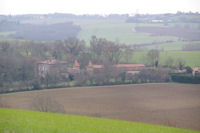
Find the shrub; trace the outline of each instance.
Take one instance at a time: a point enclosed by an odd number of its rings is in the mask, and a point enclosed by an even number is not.
[[[193,76],[192,74],[182,73],[172,73],[170,74],[171,76],[172,81],[176,82],[185,83],[200,84],[200,76],[199,75]]]
[[[31,107],[32,105],[33,110],[35,110],[43,112],[50,112],[61,113],[65,113],[65,111],[64,106],[59,103],[55,100],[48,96],[44,95],[38,95],[40,96],[36,96],[33,100],[32,103]]]
[[[143,70],[134,78],[139,79],[141,80],[138,80],[139,82],[144,83],[149,82],[147,83],[156,82],[168,82],[170,81],[170,77],[168,73],[169,73],[169,70],[165,69],[157,68],[159,69],[155,68],[157,69],[153,69]]]
[[[191,67],[187,66],[188,67],[185,67],[187,73],[192,73],[192,71],[193,71]]]

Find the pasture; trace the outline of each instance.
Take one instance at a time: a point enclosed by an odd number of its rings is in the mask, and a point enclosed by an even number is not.
[[[166,25],[162,23],[126,23],[126,19],[102,18],[65,18],[61,18],[57,19],[53,18],[48,18],[44,19],[24,20],[20,23],[43,24],[52,24],[68,22],[70,21],[77,25],[81,26],[81,30],[76,37],[82,40],[85,40],[88,46],[90,42],[91,36],[95,35],[99,38],[105,38],[108,40],[123,44],[133,45],[137,44],[149,44],[143,48],[148,50],[153,48],[154,49],[172,50],[182,50],[183,47],[188,44],[200,44],[198,40],[199,36],[199,25],[195,23],[170,23]],[[9,32],[0,32],[0,40],[7,40],[8,35],[16,33],[14,30]],[[181,39],[188,38],[192,38],[196,35],[197,40],[187,41]],[[192,31],[187,33],[187,35],[180,35],[186,33],[186,31]],[[160,44],[153,45],[157,42],[162,42]],[[176,33],[170,31],[177,31],[177,35]],[[163,32],[162,29],[166,29]],[[165,32],[167,29],[167,35]],[[136,30],[139,28],[141,30]],[[178,30],[181,28],[181,31]],[[168,41],[172,41],[168,43]]]
[[[71,114],[91,116],[121,120],[140,122],[158,125],[163,125],[187,129],[200,130],[200,90],[200,85],[167,83],[161,84],[149,84],[127,85],[112,86],[96,87],[83,87],[71,88],[55,89],[35,91],[24,92],[5,94],[1,94],[2,99],[4,99],[10,107],[18,109],[32,109],[32,103],[35,98],[40,95],[48,96],[52,98],[64,106],[65,110],[67,114]],[[98,123],[98,121],[94,122],[88,122],[92,124]],[[25,119],[28,117],[21,117],[21,119]],[[80,123],[75,123],[75,125],[80,125]],[[116,127],[120,127],[117,123]],[[50,120],[48,121],[54,123]],[[21,115],[24,113],[20,113]],[[25,121],[29,121],[28,119]],[[143,131],[146,133],[147,131]]]
[[[153,49],[157,49],[167,51],[179,51],[183,50],[183,48],[187,45],[197,44],[200,45],[200,41],[174,41],[176,42],[172,42],[159,44],[147,46],[145,48],[149,50]]]
[[[0,132],[3,133],[53,133],[107,133],[130,133],[134,132],[141,133],[176,133],[198,133],[197,131],[181,129],[169,127],[159,126],[140,123],[132,122],[127,122],[123,121],[106,119],[90,117],[81,116],[67,115],[51,113],[45,113],[29,111],[18,110],[10,109],[6,109],[0,108]]]
[[[164,65],[165,65],[166,60],[170,57],[174,60],[174,64],[172,65],[177,65],[177,60],[180,59],[184,61],[185,62],[185,66],[200,66],[200,51],[162,51],[161,53],[160,51],[159,64]],[[129,62],[132,63],[141,63],[148,64],[147,53],[148,52],[134,52],[132,58],[130,58]]]
[[[159,27],[163,25],[159,24],[142,24],[124,23],[104,23],[98,24],[100,23],[93,23],[95,24],[85,25],[81,25],[81,26],[82,29],[78,35],[78,38],[85,40],[89,45],[89,42],[91,38],[91,36],[95,35],[100,38],[105,38],[111,41],[118,42],[118,43],[133,44],[150,43],[158,41],[165,41],[169,40],[173,41],[177,41],[177,39],[176,37],[168,36],[151,36],[150,34],[146,33],[140,33],[135,31],[135,27],[138,26],[148,26]]]

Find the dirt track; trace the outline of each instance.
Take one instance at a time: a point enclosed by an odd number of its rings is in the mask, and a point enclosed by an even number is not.
[[[31,109],[30,104],[31,102],[37,95],[44,94],[56,99],[59,103],[63,104],[67,113],[73,114],[86,115],[116,119],[149,123],[154,124],[165,125],[191,129],[200,130],[200,85],[178,84],[144,84],[142,85],[128,85],[100,87],[89,87],[77,88],[57,89],[26,92],[7,94],[2,95],[3,99],[6,100],[9,105],[14,108],[25,109]]]

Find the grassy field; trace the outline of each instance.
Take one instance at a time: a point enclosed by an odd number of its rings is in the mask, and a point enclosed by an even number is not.
[[[181,50],[185,47],[184,46],[192,44],[196,44],[200,45],[200,41],[190,41],[192,42],[186,41],[176,41],[174,42],[166,43],[155,45],[144,47],[147,48],[149,50],[154,49],[158,49],[166,51],[172,51],[177,50],[175,51]]]
[[[15,32],[0,32],[0,37],[5,37],[9,35],[15,34]]]
[[[1,108],[0,111],[0,132],[3,133],[135,133],[189,133],[200,133],[196,131],[174,128],[161,126],[151,125],[140,123],[129,122],[116,120],[111,120],[107,119],[97,118],[81,116],[68,115],[49,113],[43,113],[39,112],[27,111],[11,109],[5,109]]]
[[[179,59],[182,59],[185,63],[186,66],[200,66],[200,51],[168,51],[164,52],[161,52],[160,55],[159,61],[161,65],[165,65],[166,60],[170,57],[174,60],[174,65],[176,65],[176,61]],[[129,60],[130,64],[132,62],[137,63],[141,63],[148,64],[147,56],[147,52],[134,52],[133,57]]]
[[[122,23],[101,23],[103,24],[99,24],[81,25],[81,27],[82,29],[78,35],[78,38],[81,39],[86,40],[86,41],[89,45],[89,41],[91,38],[91,36],[96,35],[97,37],[104,38],[108,39],[108,40],[117,42],[121,43],[132,44],[151,43],[157,41],[164,41],[171,40],[176,41],[177,39],[176,37],[164,36],[151,36],[150,34],[146,33],[140,33],[136,32],[134,28],[137,26],[163,26],[159,24],[140,24]]]
[[[46,23],[44,24],[60,23],[68,21],[72,21],[76,24],[80,26],[82,30],[80,32],[77,37],[86,41],[89,46],[90,37],[94,35],[98,37],[105,38],[111,41],[114,41],[122,43],[131,44],[150,43],[157,41],[162,41],[171,40],[176,41],[177,39],[176,37],[166,36],[152,36],[146,33],[140,33],[136,32],[134,28],[138,26],[152,26],[159,27],[164,25],[162,24],[154,24],[148,23],[150,24],[144,23],[126,23],[125,20],[113,19],[93,19],[87,18],[89,19],[52,19],[24,21],[24,23],[42,24]]]
[[[149,33],[141,32],[136,32],[135,27],[166,27],[167,26],[163,24],[159,23],[126,23],[124,19],[120,20],[121,19],[114,19],[98,18],[94,19],[88,18],[75,18],[71,19],[63,18],[58,19],[46,18],[47,19],[42,19],[30,20],[22,21],[22,23],[43,24],[50,24],[67,22],[71,21],[80,26],[82,30],[79,33],[77,37],[80,39],[85,40],[88,46],[92,35],[93,36],[94,35],[100,38],[105,38],[108,40],[120,43],[131,44],[146,44],[146,43],[150,44],[154,42],[158,42],[173,41],[172,43],[167,43],[155,45],[153,45],[143,48],[150,49],[161,49],[169,51],[172,50],[182,50],[183,47],[188,44],[200,44],[200,42],[198,41],[190,41],[186,42],[184,41],[180,41],[178,37],[173,36],[169,36],[151,35]],[[193,23],[169,23],[167,27],[189,27],[189,29],[199,29],[199,24]],[[0,32],[0,40],[6,40],[8,35],[16,33],[13,31],[11,32]]]

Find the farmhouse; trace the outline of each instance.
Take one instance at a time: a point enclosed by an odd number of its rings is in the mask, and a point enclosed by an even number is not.
[[[67,72],[67,63],[66,61],[50,60],[46,60],[44,61],[39,61],[37,64],[37,69],[39,76],[44,77],[49,73],[50,74],[54,74],[58,75],[63,74]]]
[[[139,71],[145,68],[145,65],[143,64],[115,64],[117,65],[113,65],[113,67],[118,69],[122,71]]]
[[[145,68],[145,65],[143,64],[115,64],[117,65],[112,65],[111,67],[118,70],[118,71],[130,73],[128,74],[135,74],[139,72],[140,71]],[[91,72],[99,70],[101,70],[105,67],[102,65],[94,65],[93,66],[92,61],[89,61],[87,68],[88,71]]]
[[[102,65],[94,65],[91,60],[90,60],[86,69],[87,69],[88,72],[98,71],[103,69],[105,67]]]
[[[79,72],[80,74],[81,69],[80,71],[80,66],[77,60],[77,58],[74,62],[73,67],[71,68],[69,67],[67,68],[68,72],[74,75],[78,74]]]
[[[60,76],[60,75],[65,76],[69,76],[67,75],[71,74],[75,75],[80,73],[81,71],[80,66],[77,59],[74,62],[73,67],[67,67],[67,62],[65,61],[51,60],[39,61],[37,64],[37,69],[39,76],[44,77],[47,75],[45,74],[52,74]],[[110,66],[114,69],[119,71],[120,72],[125,72],[129,74],[134,74],[138,73],[143,69],[145,69],[145,65],[143,64],[117,64]],[[88,65],[86,68],[87,72],[92,73],[96,73],[94,72],[100,71],[106,67],[103,65],[95,65],[91,62],[93,61],[89,61]]]

